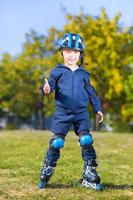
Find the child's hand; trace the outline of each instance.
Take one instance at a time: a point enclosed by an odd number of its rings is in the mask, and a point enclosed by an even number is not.
[[[100,111],[99,111],[96,113],[99,124],[103,121],[103,113]]]
[[[43,88],[43,90],[45,94],[49,94],[50,92],[50,86],[47,79],[45,79],[45,84]]]

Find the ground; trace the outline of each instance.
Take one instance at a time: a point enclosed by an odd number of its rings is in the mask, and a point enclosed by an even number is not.
[[[40,168],[41,168],[43,158],[48,146],[48,142],[51,136],[50,131],[36,131],[32,130],[28,131],[22,130],[20,131],[0,131],[0,200],[9,199],[16,200],[20,199],[25,200],[29,200],[33,199],[38,200],[44,199],[45,200],[97,200],[126,200],[133,199],[133,162],[132,158],[133,152],[133,135],[125,133],[121,134],[117,133],[101,133],[103,132],[92,133],[94,138],[94,144],[97,154],[97,160],[99,164],[98,171],[101,177],[104,188],[103,192],[97,192],[91,189],[82,188],[77,181],[81,178],[83,165],[80,148],[77,136],[71,131],[66,138],[65,145],[61,152],[61,156],[54,174],[45,190],[38,190]]]

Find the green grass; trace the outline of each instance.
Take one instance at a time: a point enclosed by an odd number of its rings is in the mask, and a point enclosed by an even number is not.
[[[51,136],[50,132],[32,131],[0,131],[0,199],[12,199],[14,200],[19,199],[28,200],[33,199],[38,200],[42,199],[47,200],[95,200],[99,199],[108,200],[116,200],[123,199],[121,200],[133,199],[133,139],[132,134],[93,133],[94,140],[94,144],[97,154],[97,159],[99,164],[98,171],[101,177],[104,188],[104,192],[97,192],[91,189],[82,188],[78,183],[79,178],[80,179],[82,174],[83,162],[81,156],[80,147],[78,143],[78,139],[73,132],[70,132],[66,138],[65,147],[61,151],[61,156],[54,174],[45,190],[38,190],[39,175],[44,155],[48,147],[48,142]]]

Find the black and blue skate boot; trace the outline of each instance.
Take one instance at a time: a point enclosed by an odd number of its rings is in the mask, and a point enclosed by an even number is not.
[[[39,189],[41,189],[45,188],[46,185],[50,179],[50,178],[54,172],[54,171],[56,164],[54,163],[50,164],[48,161],[44,161],[46,162],[44,163],[42,168],[41,171],[40,176],[40,180]]]
[[[96,170],[97,164],[95,160],[88,160],[90,161],[85,161],[83,172],[83,177],[80,181],[81,184],[85,187],[91,188],[96,190],[99,191],[103,190],[103,187],[101,183],[100,182],[100,178],[97,173]]]

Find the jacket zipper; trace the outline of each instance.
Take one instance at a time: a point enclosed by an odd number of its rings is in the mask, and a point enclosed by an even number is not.
[[[74,90],[73,92],[74,84],[74,72],[72,70],[72,112],[74,112],[74,94],[73,96]]]

